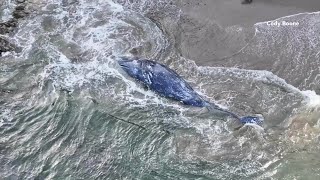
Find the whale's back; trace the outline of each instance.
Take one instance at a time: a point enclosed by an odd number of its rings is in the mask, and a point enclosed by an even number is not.
[[[150,78],[152,83],[149,86],[150,89],[159,93],[160,95],[180,101],[185,104],[195,106],[202,107],[206,105],[206,103],[198,93],[194,91],[192,87],[179,75],[173,70],[162,64],[154,62],[149,60],[145,60],[146,64],[150,64],[151,66],[152,67],[148,67],[149,74],[151,75]]]
[[[173,70],[169,68],[162,64],[153,61],[147,60],[126,60],[118,62],[124,70],[132,77],[138,80],[147,86],[152,90],[162,96],[176,100],[188,105],[199,107],[206,107],[210,110],[215,112],[217,111],[221,114],[232,117],[239,120],[242,124],[250,123],[261,124],[263,121],[263,119],[254,116],[250,116],[240,117],[234,113],[230,112],[227,110],[221,108],[213,103],[206,101],[196,92],[192,88],[187,81],[186,81],[181,77]]]
[[[140,81],[147,86],[152,90],[160,95],[164,97],[170,98],[181,102],[185,104],[199,107],[203,107],[207,105],[207,104],[197,92],[195,92],[188,82],[187,82],[173,70],[162,64],[149,60],[134,60],[136,61],[140,61],[139,71],[140,75],[132,75],[128,73],[130,76]]]

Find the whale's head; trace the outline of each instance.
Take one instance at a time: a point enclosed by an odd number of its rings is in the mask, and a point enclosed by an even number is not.
[[[128,75],[132,77],[140,80],[140,79],[144,77],[144,73],[142,61],[134,59],[122,58],[119,61],[118,59],[118,63],[121,67]]]

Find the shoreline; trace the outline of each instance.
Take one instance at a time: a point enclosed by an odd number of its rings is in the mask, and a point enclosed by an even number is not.
[[[307,15],[320,14],[320,11],[317,11],[313,12],[303,12],[295,14],[290,14],[292,15],[285,16],[270,20],[259,22],[255,23],[254,26],[267,23],[270,22],[277,21],[281,20],[285,18],[289,18],[301,15]]]
[[[255,0],[250,4],[243,5],[240,0],[216,0],[213,2],[209,0],[200,0],[196,2],[189,0],[177,0],[181,2],[177,4],[182,9],[182,17],[188,21],[180,21],[177,38],[180,40],[176,44],[180,55],[185,58],[193,60],[197,66],[222,67],[232,68],[233,67],[250,70],[266,70],[271,72],[301,90],[312,90],[319,94],[320,92],[319,80],[315,78],[319,72],[316,66],[312,65],[319,54],[313,50],[318,48],[317,43],[319,35],[319,28],[320,4],[320,0],[306,0],[302,2],[301,0],[284,0],[280,3],[275,0]],[[300,78],[289,76],[293,73],[297,73],[301,74]],[[305,66],[299,66],[301,62],[305,63]],[[306,32],[305,28],[311,30]],[[304,83],[307,79],[308,83]]]
[[[192,0],[176,0],[176,4],[182,12],[183,20],[182,20],[178,31],[183,32],[178,35],[179,43],[179,53],[186,58],[195,60],[196,64],[202,66],[215,66],[224,65],[220,62],[226,58],[231,57],[237,53],[247,45],[254,36],[256,26],[302,14],[320,14],[320,0],[306,0],[302,2],[301,0],[283,0],[279,2],[276,0],[255,0],[250,4],[243,5],[240,0],[215,0],[214,2],[211,0],[200,0],[196,2]],[[293,21],[288,23],[294,25],[297,27],[302,23]]]
[[[178,5],[184,13],[189,15],[195,18],[202,19],[209,19],[213,20],[220,25],[225,28],[230,26],[239,25],[244,27],[248,27],[260,22],[271,21],[283,17],[301,13],[318,12],[320,11],[320,0],[281,0],[279,3],[279,0],[255,0],[250,4],[241,4],[241,0],[215,0],[214,2],[210,0],[200,0],[196,2],[192,2],[191,0],[178,0]]]

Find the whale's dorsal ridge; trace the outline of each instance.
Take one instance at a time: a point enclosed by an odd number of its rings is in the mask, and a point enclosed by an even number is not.
[[[118,62],[125,71],[132,77],[147,85],[149,89],[159,94],[160,96],[165,97],[179,101],[186,105],[198,107],[207,107],[208,109],[221,111],[220,113],[233,117],[239,120],[243,123],[251,122],[257,122],[260,118],[252,116],[247,116],[241,118],[235,114],[214,104],[207,101],[196,92],[187,81],[186,81],[179,75],[175,71],[160,63],[153,61],[145,59],[139,60],[140,59],[132,60],[128,60],[126,59]]]

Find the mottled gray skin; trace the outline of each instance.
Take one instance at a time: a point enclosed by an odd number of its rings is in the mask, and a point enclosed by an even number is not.
[[[117,61],[124,71],[130,76],[141,82],[145,85],[150,89],[162,96],[179,101],[186,105],[189,105],[197,107],[206,107],[212,111],[217,111],[225,115],[238,119],[243,124],[247,123],[251,123],[262,124],[262,120],[260,118],[252,116],[240,117],[234,113],[227,110],[223,109],[216,105],[205,100],[181,77],[177,73],[171,69],[162,64],[158,63],[154,61],[143,59],[130,59],[123,57]]]
[[[199,107],[205,107],[211,104],[206,101],[182,78],[175,72],[167,67],[161,64],[157,63],[153,61],[143,59],[139,60],[134,60],[123,58],[118,61],[119,65],[127,72],[127,74],[143,83],[145,85],[150,89],[158,93],[159,95],[179,101],[186,105],[189,105]]]

